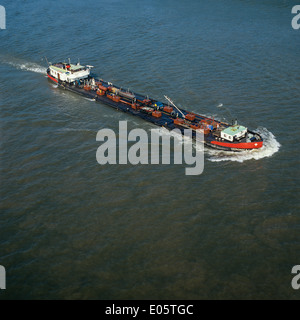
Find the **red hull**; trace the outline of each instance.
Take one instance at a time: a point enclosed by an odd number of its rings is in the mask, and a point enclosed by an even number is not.
[[[58,83],[58,80],[54,78],[48,74],[47,74],[50,79],[55,82]]]
[[[229,148],[242,149],[258,149],[262,147],[263,145],[263,141],[259,141],[246,143],[228,143],[217,141],[212,141],[211,143],[216,145],[225,147]]]

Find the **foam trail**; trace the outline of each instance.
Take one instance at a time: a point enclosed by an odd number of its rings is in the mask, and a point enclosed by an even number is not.
[[[247,160],[258,160],[266,157],[270,157],[278,151],[281,145],[276,139],[274,135],[265,128],[259,128],[253,131],[258,132],[262,137],[264,141],[263,143],[263,147],[259,149],[247,150],[239,152],[232,152],[224,151],[209,149],[206,150],[208,155],[211,156],[207,159],[214,162],[225,161],[232,161],[243,162]]]
[[[10,62],[6,62],[16,68],[24,71],[28,71],[42,74],[46,74],[46,68],[39,65],[35,63],[27,63],[29,62],[22,63]]]

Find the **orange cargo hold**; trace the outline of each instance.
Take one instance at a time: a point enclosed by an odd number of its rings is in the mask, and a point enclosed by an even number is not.
[[[170,113],[173,111],[173,108],[169,106],[165,106],[163,109],[165,112]]]
[[[151,102],[151,100],[149,99],[144,99],[142,102],[146,105],[150,104]]]
[[[179,125],[184,124],[184,120],[179,118],[178,118],[174,120],[174,124],[175,124]]]
[[[190,125],[191,128],[196,130],[197,129],[201,128],[200,127],[200,125],[198,124],[193,124],[195,125]]]
[[[161,117],[162,115],[163,114],[159,111],[154,111],[153,113],[152,111],[152,116],[156,117],[157,118]]]
[[[106,91],[109,90],[105,87],[101,85],[98,85],[98,88],[101,90]]]
[[[193,121],[195,120],[195,115],[191,114],[187,114],[185,117],[186,120]]]
[[[210,131],[208,128],[204,127],[200,127],[199,130],[201,132],[205,135],[207,135]]]
[[[120,97],[118,96],[113,96],[112,99],[113,101],[118,102],[120,101]]]
[[[119,102],[120,101],[120,97],[115,95],[107,95],[108,98],[116,102]]]
[[[97,95],[102,96],[106,93],[102,90],[97,90]]]
[[[138,110],[140,106],[139,104],[134,103],[131,105],[134,110]]]

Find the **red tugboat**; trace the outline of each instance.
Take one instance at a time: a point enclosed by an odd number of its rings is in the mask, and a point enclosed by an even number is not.
[[[60,62],[48,66],[47,73],[49,79],[57,84],[58,86],[96,101],[104,103],[114,108],[139,117],[158,126],[167,128],[169,130],[178,129],[183,133],[184,129],[191,129],[194,137],[198,130],[204,134],[205,145],[217,149],[228,151],[240,151],[245,150],[258,149],[263,146],[263,139],[259,134],[251,131],[247,128],[236,123],[232,125],[194,113],[185,110],[177,107],[172,100],[165,96],[169,103],[163,103],[149,97],[125,90],[101,79],[98,79],[90,74],[92,66]]]

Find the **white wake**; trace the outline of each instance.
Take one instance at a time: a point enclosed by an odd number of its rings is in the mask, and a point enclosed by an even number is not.
[[[205,147],[204,151],[207,156],[208,154],[208,160],[213,162],[226,161],[230,161],[243,162],[247,160],[258,160],[263,158],[270,157],[277,152],[278,152],[281,145],[280,144],[272,133],[265,128],[261,128],[263,127],[253,130],[258,133],[262,136],[263,140],[263,147],[259,149],[247,150],[238,152],[228,151],[223,151]],[[192,142],[192,139],[186,137],[182,142],[181,141],[182,138],[180,134],[170,131],[165,128],[160,128],[159,131],[160,135],[170,135],[179,139],[181,143],[187,142]]]
[[[11,65],[16,68],[20,70],[33,72],[42,74],[46,74],[46,72],[47,68],[41,66],[35,63],[25,62],[24,63],[18,62],[6,62],[10,65]]]

